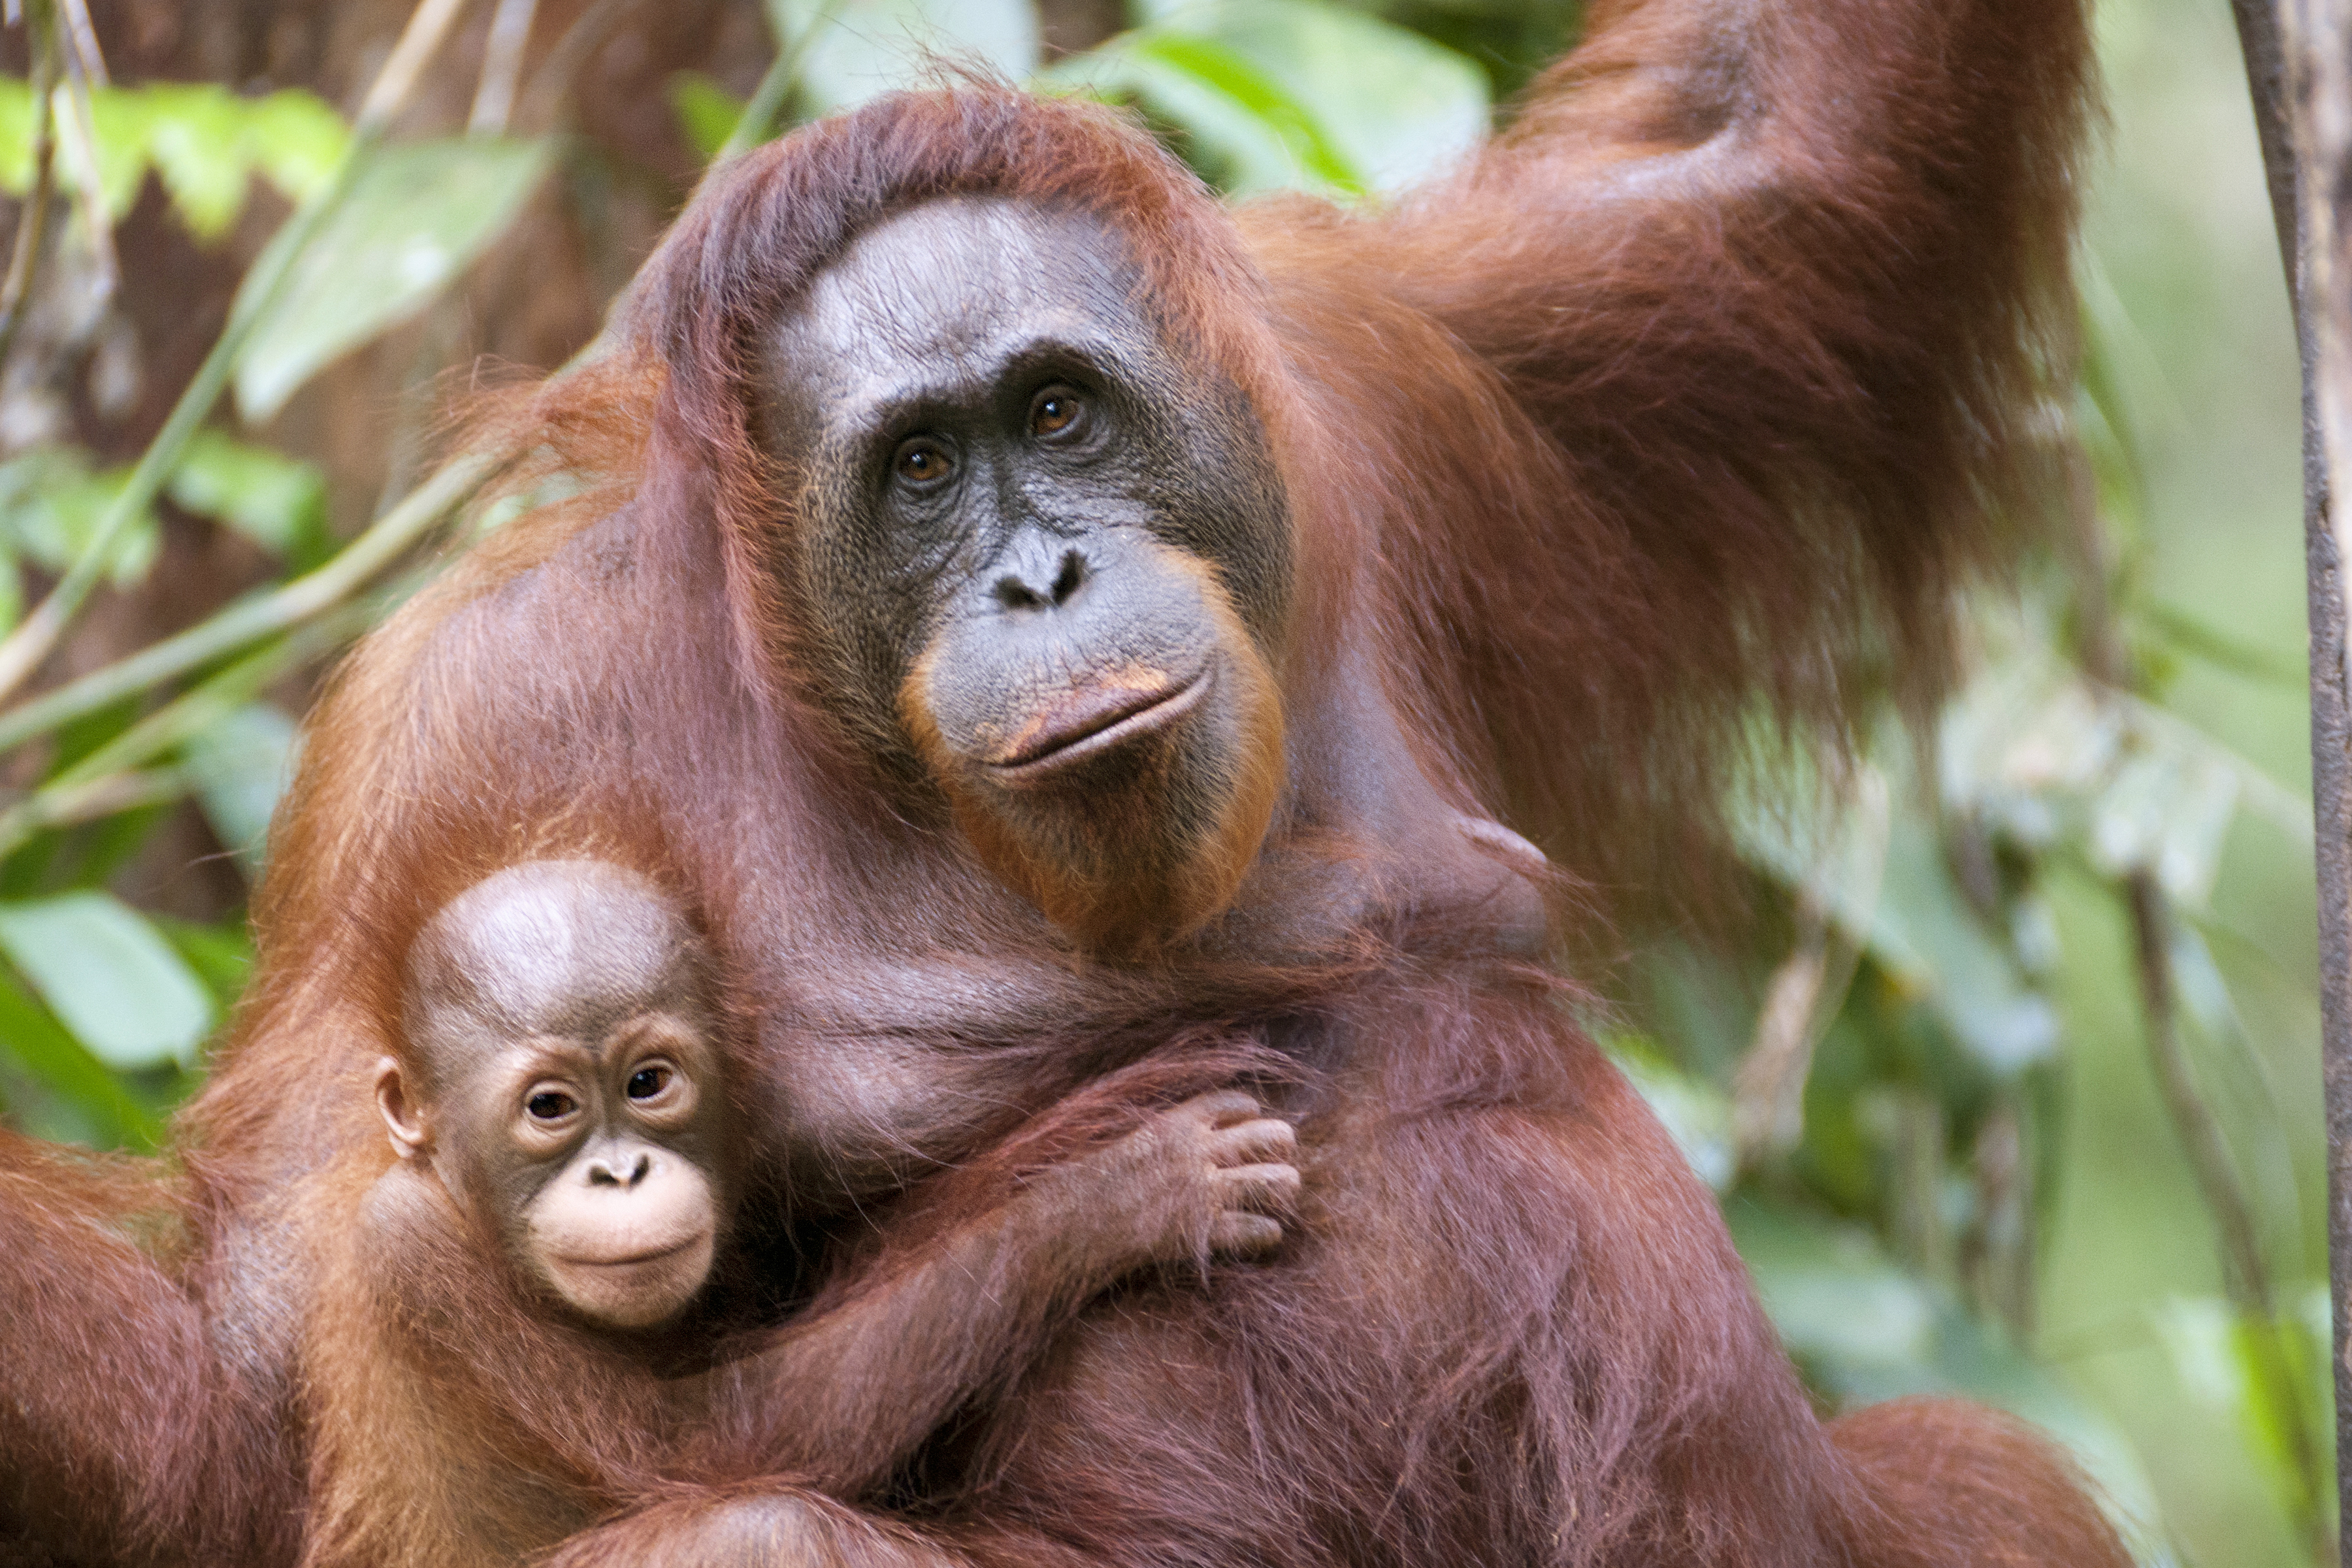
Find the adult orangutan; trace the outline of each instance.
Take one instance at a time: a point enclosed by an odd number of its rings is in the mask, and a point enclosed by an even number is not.
[[[1120,1293],[1076,1318],[1028,1374],[845,1510],[794,1478],[672,1478],[561,1552],[560,1563],[1409,1564],[2122,1563],[2116,1539],[2038,1439],[1966,1405],[1899,1404],[1822,1425],[1773,1341],[1712,1204],[1638,1100],[1576,1028],[1538,955],[1585,934],[1549,917],[1543,859],[1606,888],[1701,830],[1740,716],[1834,724],[1862,692],[1930,696],[1944,670],[1948,595],[2032,507],[2034,401],[2063,358],[2073,170],[2088,64],[2080,0],[1661,0],[1603,5],[1509,131],[1454,174],[1389,210],[1276,200],[1225,214],[1135,129],[1100,110],[991,90],[894,97],[748,156],[715,178],[642,276],[616,352],[490,427],[498,439],[610,482],[480,549],[358,655],[317,717],[259,916],[263,966],[244,1029],[192,1116],[195,1300],[123,1267],[86,1283],[55,1263],[88,1225],[28,1175],[1,1215],[0,1277],[46,1268],[57,1299],[0,1330],[0,1449],[49,1519],[78,1494],[148,1531],[257,1540],[250,1493],[215,1500],[182,1483],[256,1429],[299,1450],[302,1406],[270,1381],[307,1310],[299,1249],[351,1224],[315,1173],[381,1138],[366,1081],[399,1017],[396,963],[426,919],[488,867],[629,846],[693,901],[756,1036],[742,1126],[809,1280],[852,1251],[873,1207],[1186,1028],[1254,1039],[1287,1063],[1306,1192],[1279,1256]],[[95,1386],[80,1322],[155,1320],[138,1396]]]

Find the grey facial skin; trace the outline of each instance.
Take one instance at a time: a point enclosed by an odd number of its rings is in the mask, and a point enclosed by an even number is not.
[[[1181,694],[1217,661],[1217,630],[1203,603],[1204,585],[1223,590],[1250,634],[1270,651],[1285,612],[1290,566],[1287,514],[1263,435],[1244,398],[1223,377],[1185,363],[1164,342],[1115,234],[1090,217],[1000,201],[955,198],[919,205],[869,230],[822,275],[772,341],[770,437],[776,457],[804,479],[800,584],[843,675],[852,717],[877,734],[898,734],[902,688],[924,649],[940,674],[930,689],[940,734],[951,749],[1001,765],[1133,716],[1137,702]],[[1076,688],[1099,689],[1066,713],[1052,712]]]
[[[551,861],[516,867],[477,884],[434,918],[412,949],[403,1022],[421,1083],[389,1057],[377,1067],[377,1101],[397,1153],[429,1171],[458,1207],[494,1232],[519,1268],[593,1323],[614,1329],[648,1329],[673,1319],[697,1297],[710,1273],[725,1205],[719,1162],[721,1107],[698,942],[658,889],[633,873],[594,861]]]

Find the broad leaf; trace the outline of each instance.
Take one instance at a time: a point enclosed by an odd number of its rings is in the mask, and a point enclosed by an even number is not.
[[[2012,954],[1995,937],[1956,886],[1938,845],[1925,824],[1908,816],[1896,820],[1890,835],[1882,894],[1874,921],[1871,952],[1907,987],[1918,988],[1960,1045],[1988,1070],[2006,1078],[2048,1058],[2057,1047],[2060,1026],[2051,1004],[2029,986]],[[1907,953],[1920,967],[1904,973],[1885,963],[1888,952]]]
[[[218,520],[273,554],[284,555],[323,521],[326,495],[323,478],[314,465],[291,458],[268,447],[238,441],[221,430],[206,427],[194,436],[168,485],[171,499],[185,511]]]
[[[50,572],[61,572],[89,546],[101,520],[128,480],[128,467],[91,473],[86,454],[73,447],[36,447],[0,465],[0,535],[12,553],[20,553]],[[160,528],[152,510],[142,510],[118,538],[109,566],[111,581],[119,586],[142,579],[160,549]]]
[[[834,113],[895,89],[935,84],[943,79],[942,70],[975,70],[1015,82],[1026,79],[1037,67],[1039,46],[1034,7],[1027,0],[772,0],[771,14],[786,47],[800,48],[797,85],[802,101],[813,114]]]
[[[249,423],[266,421],[319,369],[425,308],[506,230],[536,190],[551,162],[551,143],[470,137],[374,147],[342,203],[295,263],[282,294],[273,302],[240,356],[235,382],[239,411]]]
[[[162,1119],[127,1093],[113,1073],[47,1011],[5,976],[0,974],[0,1051],[94,1122],[101,1141],[152,1149],[161,1144],[163,1131]]]
[[[154,112],[152,104],[143,92],[104,88],[89,93],[89,120],[96,139],[95,160],[98,186],[110,217],[118,223],[125,217],[137,196],[149,164],[149,141]],[[61,86],[55,98],[59,180],[78,179],[81,134],[78,119],[70,109],[70,92]]]
[[[236,1006],[251,974],[255,955],[252,939],[242,919],[233,917],[216,925],[155,916],[152,923],[188,963],[211,992],[219,1008],[225,1012]]]
[[[244,98],[217,84],[161,81],[136,88],[100,88],[89,95],[97,180],[109,212],[118,219],[127,213],[152,166],[185,225],[202,239],[225,234],[242,211],[257,169],[291,201],[306,200],[326,185],[349,146],[350,132],[339,115],[314,93],[289,89],[257,98]],[[31,183],[33,110],[29,84],[21,78],[0,77],[0,190],[22,196]],[[54,101],[59,115],[57,175],[61,184],[78,179],[83,155],[68,95],[61,89]]]
[[[214,1021],[212,997],[185,963],[142,917],[104,891],[79,891],[43,900],[0,904],[0,948],[70,1030],[101,1062],[117,1068],[142,1068],[173,1059],[188,1063]]]
[[[189,768],[195,780],[197,799],[217,838],[236,854],[249,874],[258,870],[273,811],[291,777],[297,731],[294,722],[273,706],[256,702],[237,710],[199,733],[186,746]]]
[[[29,190],[33,175],[33,100],[29,83],[22,78],[0,76],[0,191],[20,197]]]
[[[191,232],[203,240],[215,239],[226,231],[245,205],[253,158],[244,130],[244,105],[217,84],[156,84],[145,89],[150,109],[146,147],[161,180]]]
[[[2332,1424],[2331,1336],[2326,1289],[2315,1287],[2273,1324],[2245,1314],[2228,1301],[2212,1298],[2174,1299],[2153,1311],[2157,1337],[2184,1386],[2220,1420],[2235,1428],[2282,1508],[2291,1518],[2300,1518],[2323,1506],[2305,1483],[2295,1431],[2316,1442]]]
[[[288,89],[247,102],[243,134],[255,167],[291,202],[307,201],[325,188],[348,151],[352,133],[341,116],[322,100],[304,89]]]
[[[1138,102],[1180,132],[1192,162],[1237,196],[1288,186],[1339,195],[1406,186],[1476,146],[1487,128],[1486,78],[1471,61],[1404,28],[1331,6],[1290,0],[1206,1],[1158,8],[1151,24],[1053,67],[1042,85]]]
[[[1166,29],[1150,29],[1121,36],[1097,49],[1063,62],[1043,79],[1044,85],[1108,100],[1136,100],[1183,133],[1187,156],[1231,194],[1245,195],[1284,187],[1344,194],[1361,190],[1360,174],[1310,110],[1255,62],[1215,37]]]
[[[1165,26],[1202,31],[1263,72],[1306,110],[1359,186],[1377,190],[1398,190],[1438,170],[1479,144],[1489,124],[1488,80],[1474,62],[1405,28],[1336,6],[1294,0],[1249,0],[1245,3],[1179,7],[1165,18]]]

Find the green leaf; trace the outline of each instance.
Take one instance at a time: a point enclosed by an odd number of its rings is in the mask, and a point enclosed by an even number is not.
[[[2189,611],[2158,601],[2139,605],[2135,612],[2170,648],[2201,659],[2223,670],[2257,682],[2300,690],[2307,685],[2308,672],[2305,656],[2265,648],[2216,626]]]
[[[1243,56],[1213,38],[1151,29],[1125,35],[1095,50],[1062,62],[1042,79],[1042,85],[1110,100],[1134,99],[1186,133],[1189,155],[1231,194],[1242,196],[1285,187],[1345,194],[1361,190],[1361,177],[1311,113],[1274,79]]]
[[[249,978],[254,962],[254,946],[245,921],[236,918],[215,925],[156,916],[152,923],[187,962],[211,993],[217,1006],[225,1013],[236,1006]]]
[[[1871,952],[1906,988],[1920,991],[1962,1047],[1988,1070],[2006,1079],[2051,1058],[2058,1045],[2059,1028],[2054,1008],[2027,984],[2012,955],[1997,941],[1955,884],[1937,843],[1926,825],[1907,816],[1897,819],[1890,832],[1885,875],[1872,931],[1887,934],[1872,942]],[[1894,970],[1885,955],[1898,952],[1911,955],[1920,967],[1906,973]]]
[[[268,704],[253,703],[238,709],[196,735],[185,748],[200,805],[221,843],[236,854],[249,875],[258,872],[272,814],[292,775],[297,727],[284,713]]]
[[[163,1120],[130,1095],[113,1073],[7,976],[0,973],[0,1049],[51,1090],[68,1101],[95,1122],[101,1141],[154,1149],[163,1142]]]
[[[129,467],[90,473],[86,454],[75,447],[36,447],[0,465],[0,535],[12,552],[21,553],[51,572],[62,571],[86,548],[112,501],[129,481]],[[123,586],[142,579],[160,549],[160,527],[151,509],[139,514],[119,538],[108,568],[114,584]]]
[[[145,89],[150,112],[146,132],[148,150],[157,174],[190,231],[202,240],[217,239],[235,222],[246,201],[253,159],[242,104],[218,84],[156,83]]]
[[[2058,1044],[2055,1010],[2031,987],[2015,956],[1978,915],[1952,879],[1932,825],[1907,812],[1888,816],[1887,786],[1875,770],[1864,770],[1850,805],[1819,821],[1767,810],[1754,795],[1741,799],[1738,830],[1744,858],[1792,889],[1816,896],[1843,935],[1864,949],[1903,994],[1928,1005],[1962,1047],[1988,1070],[2007,1078],[2048,1058]]]
[[[189,1063],[214,1020],[212,998],[186,963],[142,917],[104,891],[79,891],[43,900],[0,904],[0,947],[69,1029],[101,1062],[117,1068],[142,1068],[169,1058]]]
[[[116,88],[94,89],[89,95],[90,125],[96,137],[96,170],[99,190],[110,219],[120,223],[135,201],[150,163],[150,142],[154,108],[145,92]],[[59,119],[60,154],[79,141],[74,116],[60,109]],[[76,160],[68,155],[61,159],[61,173],[74,172]]]
[[[2333,1394],[2325,1288],[2316,1289],[2317,1310],[2286,1313],[2268,1323],[2218,1298],[2174,1299],[2153,1312],[2157,1336],[2182,1384],[2215,1415],[2233,1426],[2283,1510],[2298,1520],[2322,1506],[2297,1460],[2299,1446],[2291,1434],[2297,1429],[2315,1441],[2332,1422]]]
[[[1487,78],[1474,62],[1407,29],[1339,7],[1297,0],[1249,0],[1249,4],[1205,2],[1156,7],[1150,25],[1056,65],[1043,79],[1045,86],[1138,101],[1184,133],[1190,156],[1236,195],[1289,186],[1338,195],[1401,188],[1430,174],[1476,146],[1488,127]]]
[[[1713,1084],[1678,1069],[1651,1041],[1632,1035],[1611,1035],[1601,1041],[1610,1056],[1651,1108],[1700,1179],[1719,1194],[1728,1190],[1737,1173],[1729,1098]]]
[[[325,188],[348,152],[351,131],[334,110],[310,91],[289,88],[247,103],[243,132],[253,163],[289,201],[309,201]]]
[[[100,88],[89,96],[98,183],[108,211],[118,219],[127,212],[151,163],[190,231],[208,241],[226,232],[242,211],[256,168],[291,201],[304,201],[325,187],[349,147],[350,131],[331,108],[311,92],[289,89],[257,99],[242,99],[219,84],[166,81],[132,89]],[[33,110],[29,84],[21,78],[0,78],[0,190],[21,196],[31,183]],[[79,156],[60,142],[58,177],[63,182],[80,178]],[[61,121],[58,134],[79,142],[78,129]]]
[[[2224,839],[2240,801],[2240,773],[2221,759],[2173,746],[2150,746],[2129,756],[2092,804],[2089,847],[2093,863],[2108,875],[2121,875],[2143,866],[2153,869],[2168,893],[2192,909],[2204,908],[2219,868]]]
[[[1948,1292],[1897,1269],[1865,1232],[1777,1205],[1742,1198],[1726,1205],[1725,1216],[1775,1327],[1814,1384],[1847,1408],[1916,1394],[1963,1394],[2037,1425],[2069,1447],[2135,1536],[2159,1518],[2152,1486],[2129,1441],[2049,1371],[2038,1366],[1965,1312]]]
[[[1403,27],[1337,6],[1293,0],[1249,0],[1180,9],[1168,25],[1203,32],[1261,71],[1302,109],[1360,187],[1395,191],[1428,176],[1477,146],[1488,130],[1488,79],[1473,61]]]
[[[33,179],[33,154],[34,105],[29,83],[21,78],[0,77],[0,189],[19,198],[28,192]]]
[[[191,439],[167,489],[173,502],[187,511],[220,521],[272,554],[284,556],[310,532],[323,525],[326,497],[324,479],[315,465],[291,458],[271,448],[238,441],[224,431],[209,427],[198,431]]]
[[[1036,69],[1040,46],[1034,9],[1028,0],[771,0],[779,37],[805,43],[799,68],[798,88],[803,103],[814,114],[835,113],[896,89],[932,84],[942,65],[977,70],[1018,82]]]
[[[740,121],[745,106],[704,73],[687,70],[673,73],[667,83],[667,99],[688,141],[706,162],[719,152]]]
[[[551,142],[469,137],[373,147],[347,196],[294,264],[282,293],[258,323],[239,359],[235,383],[239,411],[249,424],[266,421],[319,369],[426,307],[507,229],[536,190],[551,163]]]

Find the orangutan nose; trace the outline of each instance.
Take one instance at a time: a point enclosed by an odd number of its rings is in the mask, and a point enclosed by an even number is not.
[[[991,590],[997,602],[1010,611],[1039,611],[1065,607],[1079,594],[1093,574],[1083,553],[1075,547],[1066,549],[1052,565],[1052,577],[1047,582],[1044,572],[1017,569],[1000,576]]]
[[[651,1173],[651,1157],[646,1151],[638,1150],[591,1159],[587,1167],[587,1179],[591,1186],[616,1186],[625,1191],[634,1189]]]

